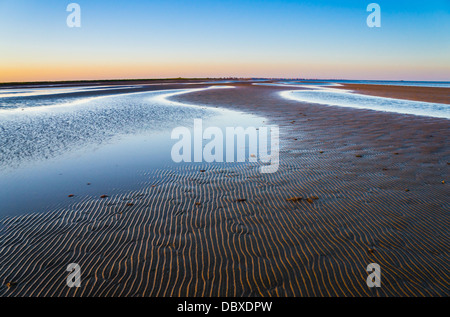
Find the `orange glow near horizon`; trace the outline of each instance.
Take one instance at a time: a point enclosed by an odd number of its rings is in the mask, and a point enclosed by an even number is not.
[[[147,63],[137,64],[91,63],[63,65],[59,64],[27,64],[23,63],[19,66],[13,65],[0,65],[0,82],[62,81],[69,80],[126,79],[167,78],[209,78],[232,77],[251,78],[249,77],[282,78],[355,79],[373,79],[396,80],[416,78],[422,80],[447,80],[447,76],[450,72],[450,67],[432,67],[433,75],[430,79],[426,74],[430,72],[430,66],[424,67],[417,66],[413,69],[406,64],[386,65],[382,68],[378,65],[357,64],[348,62],[339,64],[331,63],[313,63],[305,64],[286,61],[275,64],[268,64],[261,62],[221,63],[193,62],[188,64],[178,63]],[[363,77],[362,73],[368,74]]]

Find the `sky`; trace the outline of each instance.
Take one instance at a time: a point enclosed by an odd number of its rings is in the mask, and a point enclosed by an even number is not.
[[[398,80],[427,80],[450,81],[450,0],[407,1],[399,0],[340,0],[311,1],[289,0],[158,0],[153,1],[131,0],[122,1],[88,0],[0,0],[0,82],[60,80],[195,77],[253,77]],[[68,14],[66,8],[71,2],[79,3],[81,10],[81,27],[68,28],[66,21]],[[366,21],[368,15],[367,6],[374,1],[381,7],[381,27],[368,28]]]

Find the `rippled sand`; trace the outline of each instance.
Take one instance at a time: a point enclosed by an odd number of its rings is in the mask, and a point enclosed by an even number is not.
[[[126,191],[105,198],[88,197],[70,206],[44,213],[4,218],[0,220],[0,295],[5,296],[448,296],[449,195],[448,184],[450,122],[444,119],[315,105],[282,99],[278,92],[286,88],[234,84],[235,89],[201,91],[172,98],[187,103],[226,107],[270,117],[270,123],[280,125],[281,138],[280,167],[276,174],[260,174],[257,164],[185,164],[145,172],[147,180],[138,191]],[[65,283],[67,263],[78,262],[82,269],[82,288],[68,288]],[[368,263],[379,263],[382,271],[382,287],[371,289],[366,285]]]

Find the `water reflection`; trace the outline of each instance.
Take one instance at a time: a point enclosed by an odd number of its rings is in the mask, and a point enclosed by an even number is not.
[[[0,110],[0,216],[21,214],[32,212],[44,212],[50,208],[66,205],[86,195],[96,196],[122,189],[136,189],[145,179],[144,172],[154,168],[162,168],[173,164],[170,155],[174,141],[170,137],[171,130],[178,126],[192,126],[194,118],[202,118],[206,125],[223,126],[260,126],[265,119],[228,110],[187,105],[167,100],[171,95],[190,92],[197,89],[184,90],[158,91],[88,98],[79,98],[72,103],[35,106],[24,110]],[[73,199],[68,199],[68,194],[74,194]]]
[[[366,109],[416,115],[444,118],[450,119],[450,105],[435,103],[423,102],[397,99],[371,96],[358,94],[343,90],[321,88],[317,88],[312,90],[286,91],[280,93],[283,97],[294,100],[304,102],[335,106],[348,107],[362,109]]]

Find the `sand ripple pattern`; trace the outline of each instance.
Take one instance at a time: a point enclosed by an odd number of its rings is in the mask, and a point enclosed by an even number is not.
[[[104,199],[87,197],[69,208],[42,214],[34,214],[3,219],[0,223],[0,296],[374,296],[414,296],[449,295],[448,274],[448,213],[441,207],[442,195],[428,200],[397,190],[386,191],[373,189],[373,182],[395,182],[389,177],[373,174],[371,186],[364,188],[356,175],[349,175],[345,178],[315,162],[299,158],[285,161],[279,174],[260,174],[255,163],[187,165],[153,171],[147,175],[149,180],[140,191],[125,193]],[[381,264],[383,288],[369,289],[366,284],[366,266],[373,262]],[[82,288],[66,287],[66,266],[74,261],[82,267]],[[293,196],[309,197],[314,195],[320,198],[310,203],[305,200],[294,202],[285,200]],[[322,184],[324,177],[335,179],[335,190],[324,190]],[[302,168],[303,163],[318,169],[314,172]],[[383,202],[396,201],[395,211]],[[3,285],[9,282],[18,283],[12,289]],[[343,195],[350,190],[353,196]]]
[[[306,104],[281,100],[273,89],[261,86],[211,92],[207,91],[182,96],[194,104],[222,105],[268,114],[281,130],[280,168],[275,174],[261,174],[256,163],[216,164],[183,164],[146,172],[147,182],[137,191],[125,191],[107,198],[85,197],[70,207],[47,212],[0,219],[0,296],[449,296],[449,200],[447,183],[449,163],[448,120]],[[368,263],[379,263],[382,271],[382,288],[369,289],[366,284]],[[66,287],[67,264],[77,262],[82,269],[81,288]],[[300,200],[287,200],[294,197],[304,197]]]

